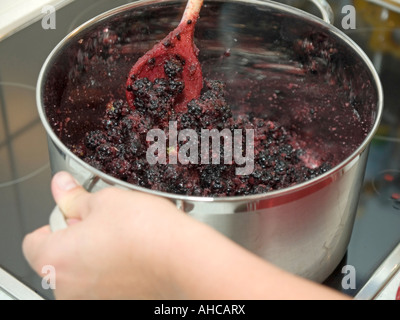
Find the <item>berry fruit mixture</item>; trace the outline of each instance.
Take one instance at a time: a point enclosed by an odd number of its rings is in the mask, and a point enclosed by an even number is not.
[[[220,81],[206,79],[203,92],[200,97],[189,102],[186,109],[182,112],[175,111],[174,106],[180,99],[185,84],[181,76],[185,61],[179,56],[165,63],[165,78],[157,78],[153,82],[147,79],[132,79],[132,84],[128,88],[136,97],[134,103],[135,107],[133,111],[125,100],[116,100],[108,103],[105,109],[101,127],[87,133],[81,143],[75,144],[72,149],[74,153],[92,166],[110,175],[133,184],[150,189],[183,195],[216,197],[221,196],[239,196],[264,193],[288,187],[311,179],[328,171],[334,165],[328,161],[316,164],[308,160],[309,156],[302,143],[298,140],[296,132],[288,129],[276,122],[270,121],[267,116],[255,116],[250,113],[233,113],[224,96],[224,84]],[[183,164],[162,164],[150,165],[145,156],[150,143],[146,141],[148,131],[155,128],[167,131],[170,121],[177,121],[178,130],[193,129],[198,132],[202,129],[218,130],[253,129],[255,134],[254,139],[254,170],[251,174],[240,176],[235,174],[236,164],[225,164],[222,160],[220,165],[208,164]],[[225,150],[221,146],[221,160]]]

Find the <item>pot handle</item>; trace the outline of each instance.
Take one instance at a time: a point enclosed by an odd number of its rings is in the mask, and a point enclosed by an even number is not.
[[[65,216],[62,212],[60,208],[57,205],[53,210],[50,216],[49,223],[51,231],[54,232],[65,229],[69,226],[68,225],[66,221]]]
[[[51,214],[50,213],[49,223],[51,231],[54,232],[68,228],[68,225],[64,214],[58,206],[56,206],[53,210]],[[96,176],[90,176],[82,185],[86,190],[90,192],[95,186],[100,179]]]
[[[321,11],[322,17],[324,21],[328,23],[333,25],[334,21],[334,14],[332,9],[328,2],[325,0],[308,0],[310,1]]]

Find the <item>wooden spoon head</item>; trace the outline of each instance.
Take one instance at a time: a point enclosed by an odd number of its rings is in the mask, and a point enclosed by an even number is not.
[[[201,66],[198,60],[198,50],[194,43],[193,38],[195,25],[195,21],[190,20],[183,22],[165,38],[138,60],[131,70],[127,82],[127,100],[131,108],[135,110],[135,95],[131,89],[134,85],[135,81],[141,79],[146,78],[152,82],[156,79],[169,79],[184,82],[185,86],[182,92],[174,102],[176,112],[185,112],[187,103],[199,97],[203,86],[203,80]],[[178,75],[168,70],[168,62],[172,60],[179,61],[182,67]]]

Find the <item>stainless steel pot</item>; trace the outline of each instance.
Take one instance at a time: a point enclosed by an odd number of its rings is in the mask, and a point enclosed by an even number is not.
[[[93,19],[71,33],[57,46],[46,61],[40,74],[37,90],[37,102],[40,116],[49,137],[49,152],[53,173],[63,170],[68,171],[91,192],[110,186],[140,191],[167,198],[188,214],[218,230],[252,252],[293,273],[320,282],[327,278],[343,258],[350,239],[368,154],[368,147],[378,127],[381,116],[383,100],[381,84],[372,64],[362,50],[342,32],[320,19],[297,9],[270,1],[243,0],[206,1],[196,31],[196,43],[199,48],[204,74],[208,77],[226,79],[233,102],[243,100],[240,84],[248,80],[267,88],[274,84],[269,72],[274,69],[274,78],[286,81],[298,80],[303,75],[300,71],[307,58],[307,53],[294,52],[299,39],[318,42],[322,39],[338,51],[326,74],[327,82],[334,77],[336,82],[350,87],[349,100],[358,101],[348,116],[356,114],[368,129],[363,136],[354,128],[345,127],[346,119],[338,119],[336,134],[327,129],[329,125],[323,116],[310,123],[299,123],[302,130],[313,137],[309,140],[310,145],[317,141],[327,142],[324,147],[334,155],[338,144],[354,143],[336,167],[313,180],[282,190],[260,195],[220,198],[206,198],[182,196],[149,190],[120,181],[97,170],[81,160],[66,147],[66,140],[73,139],[87,131],[96,117],[96,105],[103,109],[104,105],[98,102],[123,93],[118,86],[124,81],[130,66],[158,40],[175,27],[184,8],[183,1],[163,1],[140,1],[117,8]],[[61,107],[60,102],[65,95],[73,92],[81,99],[87,99],[87,110],[76,110],[73,105]],[[98,77],[102,78],[99,85],[95,75],[88,76],[82,63],[94,56],[100,60]],[[299,120],[292,109],[274,112],[284,124]],[[323,92],[315,88],[294,99],[318,102]],[[50,223],[56,230],[64,220],[56,208]],[[104,42],[112,45],[110,53],[102,51]],[[229,50],[229,57],[221,64],[221,56]],[[327,104],[326,113],[334,113]],[[118,63],[118,73],[112,68]]]

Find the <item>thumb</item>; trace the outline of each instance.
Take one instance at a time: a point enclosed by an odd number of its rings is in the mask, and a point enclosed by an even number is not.
[[[88,215],[90,211],[89,203],[89,193],[81,186],[78,183],[72,176],[72,175],[66,172],[59,172],[52,178],[51,188],[54,199],[60,209],[63,213],[67,219],[84,219]]]

